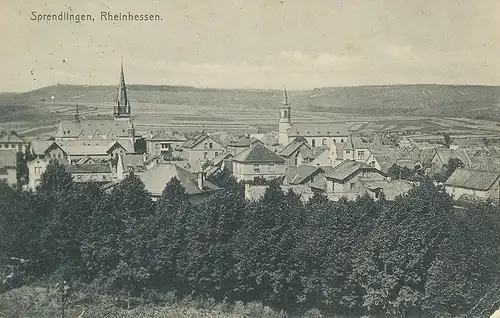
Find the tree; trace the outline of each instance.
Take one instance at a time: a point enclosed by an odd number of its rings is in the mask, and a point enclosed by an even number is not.
[[[74,183],[71,175],[66,171],[64,166],[57,161],[54,160],[49,163],[45,172],[41,176],[40,183],[36,191],[41,195],[52,195],[63,194],[69,191],[73,187]]]
[[[459,158],[450,158],[447,164],[444,165],[440,172],[437,173],[434,177],[437,183],[438,182],[444,183],[453,173],[457,168],[462,168],[465,166]]]
[[[444,134],[443,132],[443,136],[444,142],[445,147],[449,148],[451,143],[451,138],[449,134],[445,132]]]
[[[410,178],[414,175],[414,171],[406,167],[402,167],[394,163],[388,170],[388,176],[394,179],[399,179],[406,180]]]
[[[134,145],[135,153],[139,154],[143,154],[147,152],[146,145],[146,141],[144,138],[140,137],[138,138],[136,138]]]

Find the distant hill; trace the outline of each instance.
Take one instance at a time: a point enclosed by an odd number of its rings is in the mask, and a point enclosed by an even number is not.
[[[289,92],[290,101],[294,109],[313,111],[390,116],[398,115],[413,116],[457,117],[500,120],[500,86],[444,85],[388,85],[379,86],[331,87]],[[281,91],[273,90],[221,89],[199,88],[185,86],[145,85],[128,85],[129,97],[132,102],[185,105],[206,105],[230,108],[235,105],[242,105],[251,108],[277,108],[281,102]],[[0,93],[0,107],[21,105],[32,106],[42,102],[54,101],[61,103],[89,103],[112,102],[116,94],[116,86],[53,85],[24,93]]]

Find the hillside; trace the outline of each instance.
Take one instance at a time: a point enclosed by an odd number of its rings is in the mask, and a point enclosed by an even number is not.
[[[477,119],[500,119],[500,86],[439,85],[390,85],[381,86],[331,87],[289,92],[290,101],[294,109],[303,111],[390,116],[421,116],[444,117],[461,117]],[[250,109],[276,109],[281,102],[281,92],[276,90],[216,89],[181,86],[128,85],[129,99],[134,103],[145,103],[200,106],[209,106],[222,109],[240,106]],[[110,102],[114,100],[117,86],[98,86],[54,85],[23,93],[0,93],[0,107],[5,114],[16,110],[20,112],[23,108],[12,109],[12,106],[33,106],[38,104],[47,105],[51,102],[72,104],[76,102],[84,104]]]

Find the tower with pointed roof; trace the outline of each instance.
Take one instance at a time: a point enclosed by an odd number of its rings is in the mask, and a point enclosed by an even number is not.
[[[130,119],[130,104],[127,95],[126,87],[123,68],[123,60],[121,66],[117,97],[115,101],[113,112],[114,118],[116,120],[126,120]]]
[[[279,144],[282,146],[286,146],[288,143],[288,131],[292,125],[291,118],[291,108],[289,103],[288,98],[287,92],[285,87],[283,91],[283,100],[279,110],[279,123],[278,127],[279,135]]]

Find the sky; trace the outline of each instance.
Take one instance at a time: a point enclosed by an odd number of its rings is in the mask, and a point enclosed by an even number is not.
[[[53,84],[116,85],[119,79],[120,62],[123,57],[126,82],[131,84],[178,85],[219,88],[251,88],[278,89],[285,86],[290,89],[310,89],[315,87],[416,83],[500,85],[500,0],[384,0],[239,0],[136,0],[44,0],[0,0],[0,72],[0,92],[26,91]],[[66,21],[31,21],[33,10],[38,14],[58,14],[62,12],[93,15],[94,20],[77,23]],[[100,21],[101,11],[116,13],[159,14],[162,21]]]

